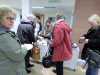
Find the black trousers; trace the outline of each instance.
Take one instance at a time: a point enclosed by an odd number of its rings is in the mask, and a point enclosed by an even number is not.
[[[29,64],[30,58],[31,56],[32,58],[32,51],[31,50],[27,51],[27,55],[26,53],[24,60],[25,58],[25,67],[26,69],[30,67],[30,62]]]
[[[63,75],[63,61],[61,62],[55,62],[57,75]]]

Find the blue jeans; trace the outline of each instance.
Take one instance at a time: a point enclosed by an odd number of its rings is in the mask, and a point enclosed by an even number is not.
[[[92,64],[89,64],[86,72],[86,75],[98,75],[98,71],[99,69],[98,68],[93,66]]]

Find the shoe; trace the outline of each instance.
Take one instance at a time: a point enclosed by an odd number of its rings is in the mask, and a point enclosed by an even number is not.
[[[31,72],[31,68],[26,68],[26,71],[29,75]]]
[[[54,73],[58,73],[57,72],[54,68],[53,71]]]
[[[34,67],[34,64],[30,64],[29,67]]]
[[[30,57],[29,65],[30,63],[30,65],[34,65],[34,61],[33,58]]]

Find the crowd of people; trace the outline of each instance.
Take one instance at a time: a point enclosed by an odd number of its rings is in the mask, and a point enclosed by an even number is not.
[[[71,59],[73,54],[72,51],[72,42],[71,35],[72,29],[64,19],[62,14],[57,14],[54,23],[52,23],[52,18],[48,18],[45,24],[46,25],[42,25],[41,21],[39,16],[36,16],[32,14],[31,15],[27,15],[26,17],[22,19],[18,27],[17,34],[9,30],[13,27],[16,15],[16,11],[13,9],[9,7],[5,6],[1,6],[0,9],[0,74],[5,75],[26,75],[29,73],[31,73],[31,67],[32,67],[35,65],[30,63],[30,59],[31,59],[35,60],[31,57],[33,56],[32,52],[32,48],[37,45],[36,43],[38,39],[38,36],[40,36],[50,41],[49,44],[52,49],[53,47],[52,59],[52,63],[53,61],[56,68],[55,73],[58,75],[64,75],[63,70],[63,63],[65,60],[69,60]],[[89,17],[88,21],[91,26],[91,27],[86,34],[83,34],[80,38],[79,42],[80,44],[83,43],[85,44],[82,51],[81,59],[85,60],[87,62],[88,66],[86,71],[86,75],[98,75],[98,71],[100,67],[100,45],[100,16],[99,16],[96,14]],[[29,46],[25,45],[27,44],[31,44],[33,46],[29,48],[28,48]],[[92,56],[90,55],[96,55],[99,57],[95,57],[91,58]],[[99,60],[99,61],[93,60],[95,59]]]

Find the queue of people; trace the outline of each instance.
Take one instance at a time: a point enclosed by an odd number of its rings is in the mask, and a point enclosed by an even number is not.
[[[52,55],[52,61],[54,64],[56,68],[56,75],[64,75],[64,71],[63,70],[64,66],[63,65],[64,61],[70,60],[71,59],[73,54],[72,51],[72,43],[71,34],[72,30],[61,14],[57,14],[56,17],[54,25],[53,26],[52,19],[53,18],[48,18],[48,19],[45,24],[45,25],[44,29],[41,22],[39,16],[29,15],[22,19],[18,27],[17,34],[17,36],[14,32],[10,31],[10,30],[14,24],[14,19],[15,21],[16,14],[15,10],[9,7],[5,6],[1,6],[0,9],[0,74],[5,75],[27,75],[27,73],[31,73],[31,67],[35,67],[33,66],[35,65],[30,63],[30,58],[32,58],[33,54],[32,48],[35,46],[38,39],[38,36],[40,36],[50,41],[49,44],[50,48],[53,48]],[[82,35],[80,38],[79,43],[85,43],[84,47],[82,52],[81,59],[83,59],[87,62],[88,66],[87,70],[86,71],[86,75],[98,75],[98,71],[100,67],[100,45],[99,47],[100,41],[100,34],[99,36],[100,30],[100,16],[96,15],[89,17],[88,21],[91,26],[92,27],[88,30],[87,34]],[[30,43],[31,47],[27,48],[28,46],[26,45]],[[93,57],[94,55],[99,56],[97,57]],[[98,60],[93,60],[96,59]],[[91,58],[92,57],[94,58]]]

